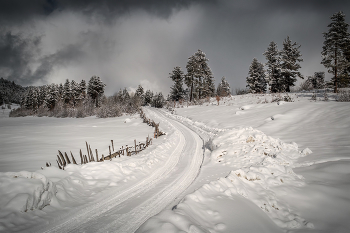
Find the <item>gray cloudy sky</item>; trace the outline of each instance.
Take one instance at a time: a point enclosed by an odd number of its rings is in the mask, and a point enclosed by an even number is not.
[[[296,0],[292,1],[270,0],[205,0],[181,0],[177,1],[163,0],[102,0],[98,1],[88,0],[0,0],[0,76],[23,85],[41,85],[51,83],[60,83],[67,79],[79,81],[83,79],[87,80],[93,75],[100,76],[107,85],[106,94],[111,95],[123,87],[136,88],[140,83],[146,89],[168,93],[171,82],[168,76],[175,66],[181,66],[184,72],[188,57],[200,49],[205,52],[217,84],[223,75],[227,78],[233,90],[237,87],[244,88],[250,62],[255,57],[261,62],[266,62],[263,53],[271,41],[275,41],[281,49],[283,40],[288,36],[295,42],[301,45],[301,51],[304,60],[301,64],[304,76],[311,75],[316,71],[326,71],[320,63],[323,40],[322,33],[327,31],[327,26],[330,22],[330,15],[341,10],[346,14],[346,21],[350,24],[350,1],[338,0]]]

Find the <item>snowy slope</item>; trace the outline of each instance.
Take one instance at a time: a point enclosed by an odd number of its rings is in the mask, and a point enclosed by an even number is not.
[[[213,139],[210,161],[202,170],[194,187],[190,187],[187,193],[175,210],[168,209],[150,219],[140,228],[138,232],[178,232],[182,231],[213,232],[280,232],[284,230],[295,232],[349,232],[350,200],[348,194],[350,190],[350,155],[348,151],[350,143],[349,118],[349,104],[336,102],[310,101],[311,94],[292,94],[293,102],[270,102],[274,97],[270,95],[252,95],[236,96],[224,99],[219,105],[213,100],[200,106],[192,106],[175,109],[176,117],[193,126],[201,125],[205,128],[219,128],[227,130]],[[220,171],[230,171],[224,176],[220,175]],[[268,161],[260,162],[263,156]],[[261,146],[267,143],[275,146]],[[240,144],[236,142],[243,136]]]
[[[0,232],[135,232],[227,232],[350,232],[350,200],[348,194],[350,190],[349,115],[350,111],[348,103],[337,103],[332,96],[330,102],[310,101],[311,93],[290,94],[294,102],[270,102],[277,96],[267,95],[252,95],[236,96],[221,100],[219,107],[214,99],[199,106],[176,108],[175,114],[162,110],[146,109],[147,114],[161,124],[162,129],[167,135],[155,140],[154,144],[138,155],[118,158],[102,163],[91,163],[81,166],[69,165],[64,172],[54,167],[37,170],[50,157],[52,163],[57,149],[64,151],[74,150],[73,154],[85,146],[85,141],[107,154],[108,146],[112,138],[118,146],[132,142],[135,138],[140,141],[154,130],[136,117],[127,117],[108,119],[88,118],[84,119],[22,118],[10,119],[3,116],[0,120],[1,132],[7,132],[0,135],[1,162],[6,162],[0,173]],[[48,144],[52,137],[58,144]],[[20,143],[12,143],[13,139],[18,139]],[[25,169],[29,172],[18,172]]]

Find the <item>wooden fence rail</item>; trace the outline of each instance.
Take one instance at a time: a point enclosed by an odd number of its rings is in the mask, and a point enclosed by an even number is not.
[[[115,151],[113,140],[111,140],[111,147],[109,144],[109,155],[105,156],[102,154],[100,160],[99,158],[97,149],[95,149],[96,162],[102,162],[105,160],[110,160],[113,158],[122,156],[130,156],[138,153],[142,151],[152,144],[152,139],[148,135],[144,144],[140,142],[137,145],[136,138],[134,141],[133,146],[122,146],[119,150]],[[155,128],[154,134],[154,138],[158,138],[160,136],[165,135],[165,133],[159,130],[159,125],[152,120],[148,119],[140,108],[140,116],[143,120],[143,122]],[[90,145],[86,141],[86,148],[87,154],[83,155],[81,148],[80,151],[80,158],[81,164],[85,164],[89,162],[93,162],[95,161],[94,157],[93,152]],[[56,159],[58,167],[63,170],[68,164],[72,164],[66,152],[63,154],[59,149],[58,151],[57,159]],[[70,151],[72,163],[78,165],[74,157],[72,152]],[[52,163],[46,162],[46,167],[50,167]]]

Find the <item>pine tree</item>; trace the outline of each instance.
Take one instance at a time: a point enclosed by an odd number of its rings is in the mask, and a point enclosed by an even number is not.
[[[156,93],[154,97],[153,96],[152,106],[156,108],[162,108],[164,106],[165,100],[163,95],[161,91],[160,93]]]
[[[179,66],[176,66],[172,72],[173,73],[169,73],[170,76],[169,77],[174,83],[175,84],[171,87],[170,94],[170,100],[174,101],[178,101],[184,99],[185,92],[184,91],[183,86],[184,74]]]
[[[128,103],[130,100],[130,95],[126,88],[124,88],[122,92],[122,99],[124,103]]]
[[[217,91],[217,95],[221,97],[225,97],[231,95],[230,86],[228,82],[227,82],[225,77],[222,77],[221,81],[218,86]]]
[[[315,89],[320,89],[324,88],[324,84],[325,74],[324,72],[315,72],[312,80],[312,84]]]
[[[62,95],[65,104],[69,104],[70,103],[72,98],[72,94],[71,85],[68,79],[67,78],[63,86],[63,97]]]
[[[297,81],[296,77],[298,76],[298,77],[303,79],[303,77],[300,72],[297,71],[301,68],[301,67],[299,63],[297,63],[303,61],[304,60],[300,58],[301,54],[299,50],[300,46],[301,45],[298,46],[296,42],[292,43],[289,37],[289,36],[284,40],[283,44],[283,48],[281,52],[280,51],[281,61],[281,72],[283,83],[283,88],[286,92],[290,92],[290,86],[295,86],[295,82]]]
[[[325,39],[322,54],[323,58],[321,63],[328,69],[328,72],[334,75],[332,79],[334,83],[334,93],[337,93],[338,89],[339,79],[340,79],[339,75],[346,72],[349,67],[349,61],[346,59],[345,54],[349,45],[349,34],[347,30],[349,25],[345,22],[345,15],[341,11],[334,14],[331,17],[332,22],[328,25],[329,31],[323,34]]]
[[[144,90],[142,86],[140,85],[139,85],[135,92],[135,95],[141,98],[144,98]]]
[[[256,58],[254,58],[249,68],[249,72],[248,73],[249,75],[246,80],[247,82],[247,86],[253,94],[254,93],[264,93],[266,90],[266,80],[265,71],[263,67],[263,64],[259,62]]]
[[[71,97],[73,104],[73,106],[77,106],[76,105],[79,100],[81,95],[81,91],[80,86],[78,83],[73,80],[71,82]]]
[[[269,45],[268,49],[262,54],[266,56],[267,64],[266,62],[267,70],[267,79],[269,84],[270,92],[282,92],[283,90],[283,82],[281,74],[280,61],[281,60],[279,54],[279,52],[277,48],[277,44],[275,42],[271,42]]]
[[[87,92],[88,96],[90,96],[92,100],[94,100],[96,108],[97,107],[99,107],[99,98],[101,98],[102,97],[104,93],[104,89],[106,85],[101,81],[100,77],[94,76],[92,76],[89,81],[88,84]]]
[[[152,103],[153,97],[153,92],[149,90],[148,89],[145,93],[144,105],[147,105]]]
[[[81,93],[79,100],[80,99],[84,99],[86,95],[86,82],[87,81],[83,80],[79,83],[80,94]]]
[[[190,90],[190,103],[193,97],[193,92],[196,90],[198,93],[198,98],[202,98],[202,93],[204,89],[204,94],[210,96],[214,95],[215,91],[214,81],[211,69],[209,67],[207,62],[210,60],[206,58],[206,54],[199,49],[195,54],[190,57],[186,66],[187,72],[185,79],[185,83]]]
[[[144,104],[144,90],[142,86],[140,85],[139,85],[135,92],[134,98],[132,99],[134,99],[133,102],[134,102],[139,106]]]
[[[202,98],[210,97],[214,97],[215,95],[215,90],[214,77],[211,75],[207,75],[209,76],[205,76],[203,81]]]
[[[49,110],[53,110],[56,105],[56,104],[60,99],[59,88],[60,87],[55,84],[52,84],[47,86],[47,94],[44,101],[45,101],[46,106]]]

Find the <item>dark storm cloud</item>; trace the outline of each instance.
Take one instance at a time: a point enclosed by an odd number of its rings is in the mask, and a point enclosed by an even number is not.
[[[144,10],[159,17],[167,18],[172,14],[173,10],[177,10],[188,7],[192,4],[197,3],[203,4],[216,2],[216,0],[147,0],[149,1],[141,0],[62,0],[4,0],[0,0],[0,22],[5,22],[9,24],[18,23],[22,23],[37,17],[44,17],[49,15],[55,11],[62,11],[69,10],[82,12],[89,15],[96,13],[103,17],[109,21],[114,18],[126,13],[129,13],[134,10]]]
[[[15,34],[8,32],[0,35],[0,75],[10,80],[23,85],[28,85],[37,81],[42,81],[52,72],[53,68],[67,65],[71,62],[77,61],[85,54],[81,49],[82,44],[74,45],[67,45],[53,54],[44,56],[40,56],[40,49],[41,37],[25,37],[20,34]],[[31,68],[36,63],[40,64],[33,73]]]
[[[245,81],[251,61],[256,56],[260,62],[266,62],[263,53],[271,41],[275,41],[281,50],[283,40],[288,36],[300,45],[304,61],[301,65],[303,75],[311,75],[316,71],[326,70],[320,63],[323,38],[322,33],[326,31],[332,14],[342,10],[347,16],[346,21],[349,22],[350,12],[350,1],[336,0],[331,1],[321,0],[298,0],[292,1],[270,0],[210,0],[206,1],[194,0],[189,1],[151,0],[120,0],[116,1],[108,0],[97,1],[89,0],[49,0],[13,1],[0,0],[0,29],[4,32],[1,36],[0,76],[14,80],[19,80],[21,85],[37,81],[62,82],[66,78],[80,77],[86,79],[93,75],[100,75],[107,83],[109,88],[135,87],[142,82],[149,86],[157,86],[164,92],[168,92],[171,82],[167,77],[174,67],[179,65],[185,70],[187,58],[199,49],[206,53],[217,83],[225,75],[233,89],[245,86]]]
[[[33,80],[39,79],[37,80],[42,79],[46,77],[51,73],[54,68],[58,68],[70,64],[70,63],[79,61],[84,55],[84,53],[81,49],[81,45],[69,45],[53,54],[45,56],[39,60],[40,64],[40,65],[31,76],[30,80],[35,81]]]
[[[29,67],[32,60],[37,56],[38,50],[38,46],[40,43],[40,37],[35,37],[25,38],[18,34],[14,34],[10,32],[7,32],[0,35],[0,75],[12,80],[23,83],[21,79],[24,77],[27,77],[31,75],[31,71]]]
[[[95,40],[96,34],[88,32],[82,32],[85,36],[85,42],[67,45],[52,54],[40,56],[39,52],[42,48],[41,39],[42,35],[36,37],[30,34],[30,27],[35,27],[36,21],[44,20],[53,15],[58,15],[67,12],[78,12],[85,16],[86,20],[96,19],[103,24],[111,24],[121,16],[129,14],[136,10],[142,10],[151,15],[164,19],[170,17],[172,13],[196,3],[202,4],[215,2],[215,0],[208,0],[204,1],[196,0],[180,0],[176,1],[168,0],[153,0],[149,1],[139,0],[123,0],[119,1],[109,0],[103,0],[99,1],[95,0],[33,0],[29,1],[25,0],[0,0],[0,30],[7,32],[1,35],[0,75],[24,85],[40,80],[44,80],[54,69],[68,64],[72,61],[78,59],[83,52],[80,50],[84,43],[89,43]],[[29,32],[25,34],[15,30],[26,24]],[[30,67],[35,60],[41,64],[33,71]]]

